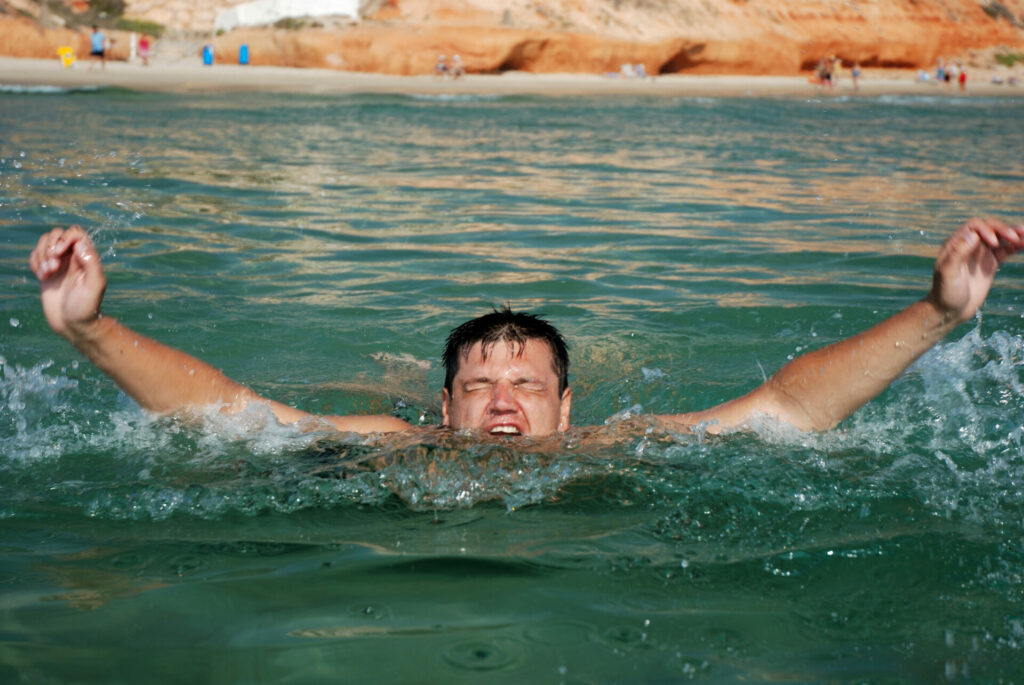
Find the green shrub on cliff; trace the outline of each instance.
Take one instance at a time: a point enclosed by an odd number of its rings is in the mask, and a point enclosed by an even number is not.
[[[98,15],[101,17],[121,17],[124,13],[126,6],[125,0],[92,0],[90,3],[90,12]]]
[[[1024,63],[1024,53],[997,53],[994,58],[996,62],[1008,67],[1013,67],[1018,62]]]
[[[120,30],[129,31],[146,34],[159,38],[165,30],[164,26],[155,22],[121,17],[116,21],[116,28]]]

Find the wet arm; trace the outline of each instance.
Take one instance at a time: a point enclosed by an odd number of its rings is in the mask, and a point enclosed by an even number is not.
[[[329,423],[339,430],[363,433],[386,432],[409,428],[406,422],[390,416],[317,416],[261,396],[249,388],[232,380],[216,368],[198,359],[131,330],[110,317],[100,316],[94,325],[76,337],[73,343],[90,361],[109,376],[129,395],[145,408],[156,413],[177,413],[183,410],[215,406],[227,413],[238,413],[251,402],[266,404],[281,423],[321,420]]]
[[[944,243],[936,262],[932,288],[927,297],[862,333],[802,356],[787,364],[763,384],[748,394],[705,411],[660,417],[671,424],[694,425],[707,422],[712,430],[742,426],[755,414],[770,415],[803,430],[828,430],[880,393],[914,361],[961,323],[972,317],[985,299],[999,264],[1024,246],[1024,225],[1009,227],[999,221],[972,219]]]
[[[51,328],[67,340],[145,409],[159,413],[172,413],[212,406],[229,413],[241,411],[251,402],[266,403],[280,422],[289,423],[314,418],[311,414],[261,397],[247,387],[232,380],[211,365],[131,330],[114,319],[99,313],[106,282],[99,256],[85,232],[79,226],[65,230],[55,229],[41,238],[30,258],[30,265],[40,282],[44,313]],[[350,417],[320,417],[341,430],[369,433],[401,430],[409,426],[402,420],[387,416],[354,416]]]
[[[712,430],[741,426],[756,414],[770,415],[803,430],[828,430],[880,393],[915,360],[954,328],[958,322],[925,298],[863,333],[801,356],[786,365],[751,393],[705,411],[663,417],[668,421],[690,425],[706,422],[712,425]]]

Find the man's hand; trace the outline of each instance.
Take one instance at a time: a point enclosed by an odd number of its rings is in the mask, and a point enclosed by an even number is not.
[[[80,226],[73,226],[66,230],[55,228],[40,238],[29,259],[30,266],[40,283],[42,304],[46,319],[52,330],[73,343],[86,332],[88,328],[98,320],[106,282],[99,256],[85,231]]]
[[[967,222],[944,243],[936,260],[932,289],[927,298],[936,308],[949,314],[956,322],[961,323],[971,318],[982,304],[988,293],[999,264],[1016,252],[1024,247],[1024,225],[1010,227],[998,220],[975,218]]]

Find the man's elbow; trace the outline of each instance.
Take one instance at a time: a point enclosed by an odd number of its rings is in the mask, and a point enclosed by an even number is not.
[[[826,432],[835,428],[847,415],[841,415],[828,406],[821,406],[793,392],[789,386],[778,382],[773,378],[766,383],[769,396],[766,403],[771,409],[765,413],[776,415],[777,419],[803,431],[814,432]]]

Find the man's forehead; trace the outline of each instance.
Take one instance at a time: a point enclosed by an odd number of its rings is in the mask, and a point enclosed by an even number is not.
[[[531,338],[523,342],[508,340],[501,340],[488,343],[478,341],[464,349],[460,355],[464,363],[474,364],[492,361],[500,363],[508,359],[522,360],[527,363],[533,363],[547,367],[554,367],[554,357],[550,347],[546,341]],[[465,370],[465,366],[460,365],[459,375]]]

